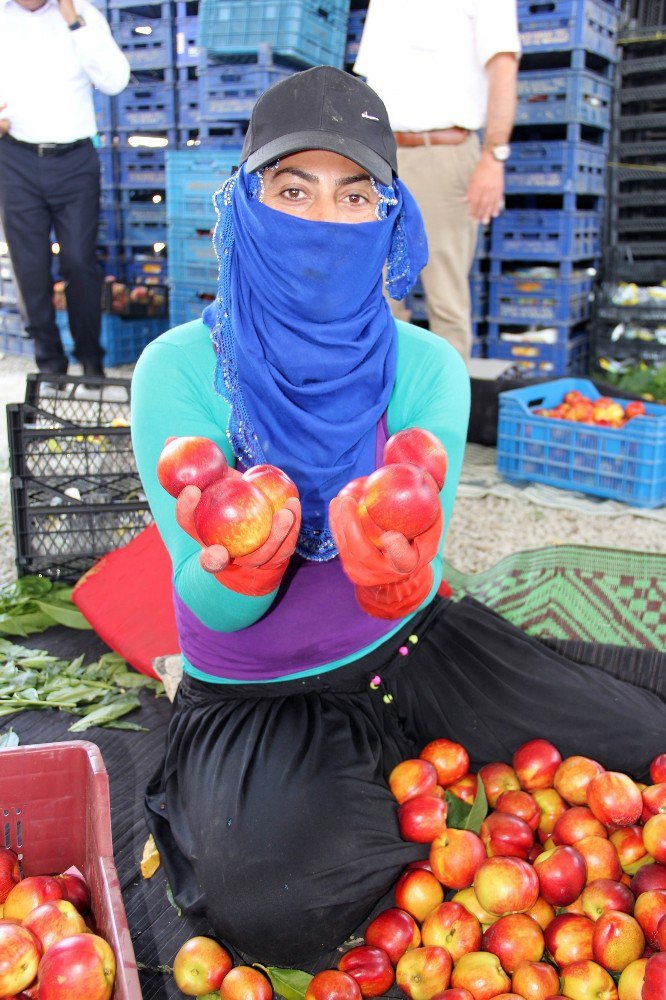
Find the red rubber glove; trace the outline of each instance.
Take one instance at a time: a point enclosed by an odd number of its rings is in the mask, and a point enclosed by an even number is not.
[[[378,548],[366,535],[358,514],[356,499],[351,495],[333,498],[329,507],[329,523],[346,574],[355,585],[355,593],[360,606],[368,613],[376,617],[392,619],[402,617],[416,609],[428,595],[433,583],[431,563],[438,551],[442,531],[443,519],[441,508],[433,526],[410,541],[398,531],[387,531],[380,536]]]
[[[233,559],[224,545],[205,546],[197,532],[194,520],[194,512],[202,493],[196,486],[187,486],[180,494],[176,502],[176,518],[178,523],[202,548],[199,560],[203,569],[213,574],[217,580],[230,590],[250,596],[265,596],[277,588],[296,547],[301,520],[301,505],[298,499],[290,498],[274,516],[270,534],[266,542],[252,553]],[[239,471],[230,469],[226,475],[240,476]]]

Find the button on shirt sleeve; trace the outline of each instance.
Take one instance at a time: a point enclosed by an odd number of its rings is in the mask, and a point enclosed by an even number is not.
[[[485,66],[492,57],[501,52],[512,52],[520,55],[520,38],[518,30],[516,0],[475,0],[476,49],[480,65]]]
[[[118,94],[127,86],[130,76],[130,68],[127,58],[113,39],[109,25],[101,14],[89,3],[79,0],[75,8],[85,22],[85,26],[71,33],[76,53],[84,70],[95,87],[104,94],[112,96]]]

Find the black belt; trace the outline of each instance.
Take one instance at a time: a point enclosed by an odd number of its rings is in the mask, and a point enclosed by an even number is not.
[[[4,138],[15,144],[35,151],[39,157],[50,156],[58,156],[76,148],[91,143],[91,139],[87,138],[74,141],[70,143],[33,143],[17,139],[7,132]]]

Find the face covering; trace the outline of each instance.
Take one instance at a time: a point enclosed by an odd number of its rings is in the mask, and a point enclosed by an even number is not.
[[[408,190],[397,181],[391,189],[380,189],[379,221],[347,224],[308,221],[270,208],[260,203],[261,177],[241,169],[213,196],[218,218],[213,239],[220,266],[217,298],[203,313],[217,354],[213,388],[230,402],[231,414],[228,432],[235,456],[247,467],[268,462],[284,470],[298,486],[304,515],[297,550],[306,559],[324,561],[338,554],[328,526],[328,503],[347,482],[374,471],[376,428],[388,406],[396,371],[396,327],[382,289],[382,269],[387,262],[388,290],[396,299],[405,297],[427,260],[427,243],[420,213]]]

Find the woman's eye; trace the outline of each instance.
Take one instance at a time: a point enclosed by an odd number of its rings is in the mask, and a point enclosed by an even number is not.
[[[352,206],[366,206],[369,202],[369,198],[365,195],[360,193],[356,193],[352,192],[347,195],[346,198]]]
[[[300,198],[303,194],[302,190],[297,188],[290,188],[285,190],[280,194],[288,200],[295,201],[300,200]]]

